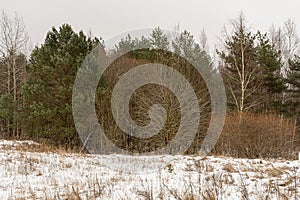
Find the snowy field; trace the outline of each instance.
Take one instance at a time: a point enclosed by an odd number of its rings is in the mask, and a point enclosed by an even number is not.
[[[131,171],[120,171],[115,168],[117,164],[129,165],[127,156],[115,155],[106,156],[75,154],[60,152],[53,153],[49,152],[33,152],[31,146],[38,147],[39,144],[29,141],[10,141],[0,140],[0,199],[100,199],[144,199],[148,200],[155,199],[175,199],[184,200],[205,199],[209,200],[220,199],[258,199],[300,199],[300,162],[284,160],[238,159],[223,157],[169,156],[157,156],[145,157],[142,166],[146,172],[137,174],[133,166]],[[152,172],[146,171],[162,163],[163,167]],[[27,147],[20,150],[20,146]],[[23,150],[27,148],[32,151]],[[136,158],[132,156],[129,160]]]

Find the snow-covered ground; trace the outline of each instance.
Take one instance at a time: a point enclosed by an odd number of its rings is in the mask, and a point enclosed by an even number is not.
[[[39,145],[30,141],[10,141],[0,140],[0,199],[102,199],[180,199],[184,200],[201,199],[294,199],[300,199],[300,162],[284,160],[238,159],[223,157],[172,156],[155,156],[143,157],[141,165],[145,173],[135,173],[135,167],[128,171],[118,171],[116,165],[130,165],[132,160],[141,158],[121,155],[111,155],[107,156],[64,153],[58,153],[36,152],[19,150],[18,146]],[[148,171],[163,163],[163,167],[154,171]]]

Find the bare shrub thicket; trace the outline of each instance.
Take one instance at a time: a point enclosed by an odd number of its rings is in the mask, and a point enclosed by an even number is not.
[[[227,114],[225,125],[223,131],[215,148],[213,153],[237,157],[256,158],[260,157],[267,158],[276,158],[280,157],[289,158],[296,158],[296,152],[299,151],[299,136],[294,130],[294,124],[291,120],[283,118],[274,114],[261,114],[243,113],[242,117],[238,112],[233,114]]]
[[[137,89],[132,96],[129,107],[129,111],[132,118],[138,126],[145,126],[149,124],[150,120],[148,112],[152,105],[159,104],[163,106],[166,111],[166,121],[165,126],[161,129],[159,133],[151,137],[142,140],[125,133],[119,128],[114,119],[112,114],[110,102],[113,89],[120,77],[130,70],[139,65],[151,62],[164,64],[173,68],[183,75],[193,88],[198,99],[201,115],[198,132],[191,146],[188,150],[188,154],[197,152],[206,133],[210,119],[210,97],[205,83],[203,79],[196,69],[192,67],[189,63],[178,56],[153,50],[154,51],[145,51],[151,56],[141,59],[137,59],[129,54],[121,57],[111,64],[104,74],[103,82],[98,85],[98,92],[96,98],[96,108],[99,121],[105,131],[106,136],[118,146],[132,152],[147,152],[155,150],[168,144],[176,136],[181,121],[180,104],[177,98],[171,90],[163,86],[156,84],[147,84]],[[180,140],[177,145],[180,147]]]

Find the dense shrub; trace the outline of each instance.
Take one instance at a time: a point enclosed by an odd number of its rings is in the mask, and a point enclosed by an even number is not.
[[[276,158],[280,157],[289,158],[296,156],[296,151],[299,151],[299,135],[295,132],[294,123],[292,120],[286,119],[274,114],[254,114],[250,113],[236,114],[231,114],[227,115],[224,129],[214,150],[214,153],[238,157],[256,158],[258,157],[271,158]]]

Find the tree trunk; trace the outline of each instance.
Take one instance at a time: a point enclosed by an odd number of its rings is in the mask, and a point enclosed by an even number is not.
[[[10,62],[8,59],[7,70],[7,93],[10,93],[11,91],[11,84],[10,86],[11,80],[11,66],[9,62]],[[11,136],[10,135],[10,121],[11,120],[7,119],[7,137]]]
[[[17,99],[17,83],[16,66],[16,55],[17,54],[13,53],[13,64],[12,68],[13,76],[13,101],[14,105],[16,105]],[[16,114],[16,108],[14,108],[13,121],[14,126],[13,131],[13,137],[19,137],[16,134],[16,130],[17,128],[15,116]]]

